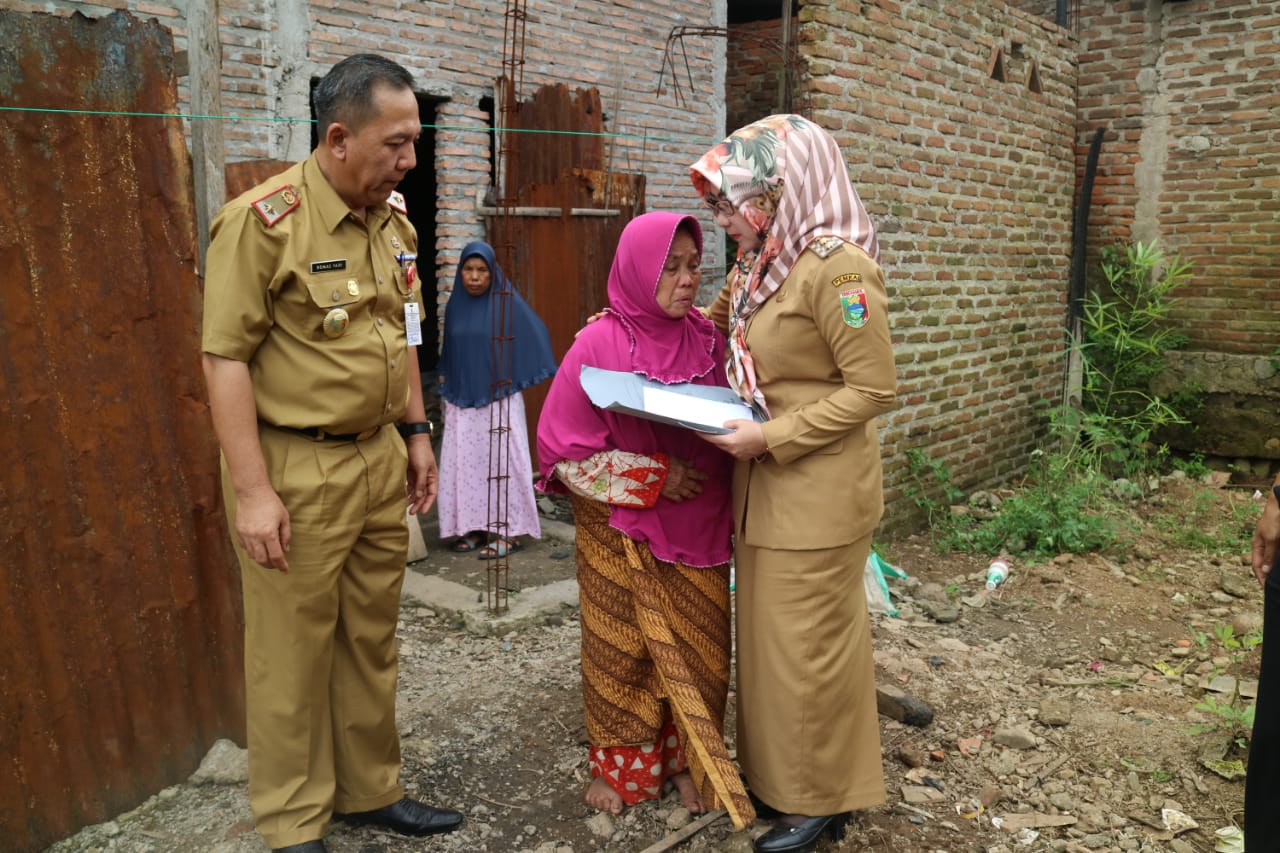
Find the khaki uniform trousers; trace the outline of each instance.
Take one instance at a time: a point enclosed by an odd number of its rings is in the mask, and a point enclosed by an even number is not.
[[[866,808],[885,803],[869,619],[862,578],[871,543],[871,535],[852,544],[824,550],[775,550],[738,543],[735,552],[738,661],[737,747],[739,761],[751,791],[769,805],[785,813],[819,816]]]
[[[236,542],[242,577],[245,618],[245,661],[250,803],[257,827],[270,848],[283,847],[321,838],[333,811],[356,812],[379,808],[401,799],[399,742],[395,719],[397,660],[395,636],[408,541],[405,506],[406,450],[395,430],[385,425],[376,436],[361,442],[315,441],[263,425],[259,431],[269,477],[290,514],[292,536],[286,574],[252,562]],[[228,518],[235,519],[235,498],[223,460],[223,488]]]

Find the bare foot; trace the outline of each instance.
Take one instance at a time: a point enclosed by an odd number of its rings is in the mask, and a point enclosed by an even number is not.
[[[688,771],[683,771],[670,778],[680,794],[682,805],[692,814],[701,814],[705,812],[705,807],[701,800],[700,796]]]
[[[603,777],[596,777],[587,788],[585,794],[585,801],[590,805],[602,811],[620,815],[623,809],[623,802],[621,796],[608,783]]]

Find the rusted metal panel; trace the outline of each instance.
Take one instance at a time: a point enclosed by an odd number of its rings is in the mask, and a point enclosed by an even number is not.
[[[510,142],[519,150],[513,160],[517,169],[507,173],[507,190],[514,197],[523,197],[523,188],[530,184],[554,183],[562,173],[576,168],[602,170],[606,168],[606,146],[602,137],[590,135],[600,132],[603,126],[603,109],[599,92],[596,88],[572,91],[563,83],[540,87],[530,100],[521,104],[510,120],[512,129],[535,132],[518,132]]]
[[[198,364],[199,297],[191,175],[181,125],[169,116],[177,112],[171,36],[157,24],[118,13],[99,20],[0,11],[0,105],[70,112],[0,112],[0,427],[4,440],[0,485],[0,725],[0,847],[35,851],[85,825],[124,811],[162,788],[188,776],[216,736],[244,738],[239,585],[218,494],[217,458]]]
[[[284,171],[293,165],[293,162],[277,160],[265,159],[228,163],[225,168],[225,181],[227,200],[233,199],[255,186]]]

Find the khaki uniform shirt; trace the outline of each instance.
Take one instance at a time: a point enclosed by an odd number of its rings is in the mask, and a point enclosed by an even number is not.
[[[779,289],[748,318],[746,339],[772,420],[762,426],[770,450],[759,460],[738,461],[734,478],[735,520],[744,543],[774,549],[820,549],[847,545],[871,533],[882,516],[883,502],[880,451],[874,418],[892,408],[897,384],[887,316],[887,297],[882,269],[860,249],[830,238],[821,238],[803,252]],[[713,319],[727,316],[727,298],[723,295],[712,308]]]
[[[407,407],[410,378],[406,326],[406,304],[414,303],[421,319],[420,287],[398,255],[417,255],[417,234],[404,214],[385,203],[367,209],[367,222],[360,222],[325,179],[314,155],[228,203],[214,220],[207,258],[202,348],[205,352],[248,363],[259,420],[277,426],[351,433],[399,420]]]

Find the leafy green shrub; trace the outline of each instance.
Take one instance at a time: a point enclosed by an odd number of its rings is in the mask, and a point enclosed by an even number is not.
[[[1189,423],[1188,418],[1202,404],[1203,394],[1199,388],[1185,388],[1165,398],[1150,392],[1150,379],[1166,368],[1165,351],[1186,347],[1187,337],[1170,326],[1168,318],[1177,301],[1171,294],[1189,280],[1192,266],[1177,255],[1167,256],[1154,241],[1104,247],[1101,269],[1106,283],[1085,295],[1082,323],[1082,402],[1086,417],[1082,425],[1089,443],[1099,448],[1090,462],[1112,476],[1136,476],[1162,462],[1167,449],[1150,447],[1152,433],[1164,426]]]
[[[1083,552],[1105,548],[1127,532],[1124,521],[1128,516],[1124,500],[1116,497],[1108,487],[1109,481],[1083,460],[1093,451],[1083,452],[1078,418],[1069,409],[1067,414],[1051,411],[1048,450],[1033,450],[1031,470],[994,513],[971,508],[966,514],[952,514],[949,506],[963,498],[945,464],[915,449],[907,452],[912,480],[903,490],[927,514],[936,544],[941,548],[994,555],[1003,552],[1011,555],[1043,558],[1066,552]],[[942,504],[932,495],[941,495],[948,503]]]

